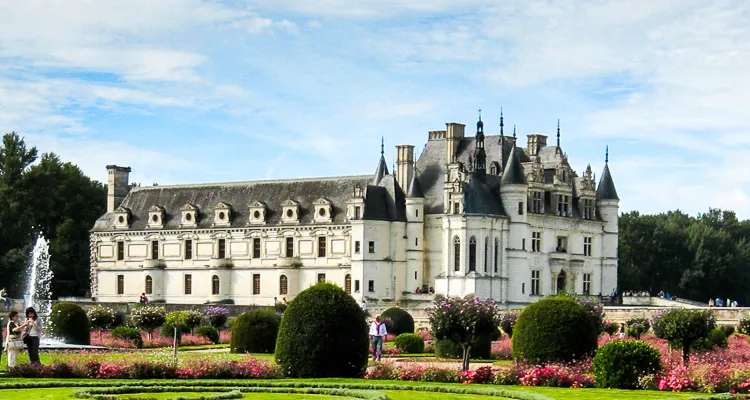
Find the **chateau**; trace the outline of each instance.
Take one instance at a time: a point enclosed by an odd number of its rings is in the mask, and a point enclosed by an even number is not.
[[[92,297],[105,302],[136,302],[144,291],[152,301],[199,304],[209,302],[268,305],[292,297],[319,281],[335,282],[359,301],[430,300],[436,295],[459,296],[470,294],[501,303],[524,304],[561,290],[593,295],[607,294],[617,287],[618,197],[606,160],[597,186],[590,166],[580,175],[573,171],[561,147],[559,122],[556,144],[548,144],[546,135],[529,134],[525,147],[516,141],[516,134],[505,136],[502,115],[499,135],[485,136],[481,116],[474,135],[465,135],[465,124],[447,123],[445,130],[431,131],[423,151],[415,161],[413,145],[398,145],[395,172],[388,171],[382,144],[380,157],[374,175],[206,184],[134,187],[128,183],[129,167],[108,166],[107,213],[97,220],[90,235]]]

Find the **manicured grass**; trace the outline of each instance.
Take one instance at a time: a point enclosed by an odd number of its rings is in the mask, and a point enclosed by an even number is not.
[[[289,379],[287,380],[225,380],[221,381],[222,386],[255,384],[259,385],[279,383],[293,384],[299,387],[322,385],[332,387],[344,387],[351,384],[367,386],[374,385],[389,385],[386,390],[377,390],[385,393],[394,400],[461,399],[473,399],[480,400],[492,398],[497,399],[503,397],[491,397],[475,394],[459,394],[431,391],[408,390],[426,387],[452,387],[460,391],[485,388],[496,389],[504,389],[509,391],[535,393],[559,400],[617,400],[634,399],[638,400],[683,399],[707,397],[707,395],[692,393],[682,393],[594,389],[572,389],[537,387],[445,384],[393,381],[372,381],[360,379],[313,379],[307,380]],[[12,389],[0,390],[0,398],[9,400],[48,399],[68,399],[77,390],[70,388],[55,388],[53,389]],[[201,385],[201,380],[173,380],[145,381],[101,380],[91,379],[89,380],[68,380],[62,381],[72,386],[99,383],[107,386],[130,385],[139,384],[157,386],[182,385]],[[277,400],[310,398],[321,399],[342,399],[342,397],[273,393],[263,393],[251,394],[247,393],[244,398]],[[0,383],[44,383],[52,380],[0,379]],[[140,397],[157,398],[170,398],[169,396],[161,397],[154,393],[145,393]],[[198,393],[185,393],[186,396],[198,396]],[[394,390],[393,386],[402,387],[406,390]],[[203,381],[203,387],[211,383]],[[210,390],[201,394],[208,394]]]
[[[184,346],[178,347],[178,351],[193,351],[197,350],[220,349],[229,349],[231,345],[227,344],[211,344],[209,345],[186,346]]]
[[[73,399],[73,394],[79,389],[71,388],[57,388],[53,389],[26,389],[0,390],[0,397],[4,400],[68,400]],[[244,393],[242,399],[249,399],[258,400],[262,399],[275,400],[300,400],[307,399],[326,400],[333,399],[340,400],[344,397],[305,394],[267,393]],[[196,393],[190,392],[172,392],[166,393],[128,394],[119,396],[120,399],[138,398],[142,399],[145,397],[151,399],[173,399],[179,396],[187,398],[196,398],[209,395],[218,394],[211,392]]]

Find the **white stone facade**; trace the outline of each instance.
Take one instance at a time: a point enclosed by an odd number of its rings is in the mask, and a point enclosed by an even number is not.
[[[92,268],[92,297],[105,302],[136,302],[143,292],[153,301],[196,304],[220,302],[266,305],[293,299],[296,294],[323,279],[347,289],[357,301],[431,300],[435,295],[462,296],[470,294],[508,304],[528,303],[562,289],[590,295],[608,294],[617,287],[617,222],[619,201],[607,166],[597,189],[589,167],[581,178],[570,168],[560,146],[546,146],[546,135],[530,135],[527,149],[517,148],[514,137],[484,135],[481,120],[475,137],[463,137],[464,125],[448,123],[446,131],[433,131],[418,161],[413,159],[413,146],[398,146],[398,169],[390,176],[382,154],[375,176],[364,176],[134,188],[128,187],[129,168],[110,166],[108,212],[98,220],[91,234]],[[424,294],[414,295],[416,289],[433,289]]]

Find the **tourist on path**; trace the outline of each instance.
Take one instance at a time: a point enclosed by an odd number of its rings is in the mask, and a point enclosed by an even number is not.
[[[9,310],[11,305],[11,301],[8,295],[8,293],[5,287],[4,286],[0,292],[0,297],[2,297],[7,312]]]
[[[372,345],[373,360],[377,361],[381,361],[382,357],[382,350],[384,337],[387,335],[387,330],[384,322],[381,321],[381,317],[378,315],[375,320],[371,323],[370,328],[369,334]]]
[[[22,341],[18,347],[18,340],[21,340],[22,333],[25,331],[28,325],[28,321],[21,324],[19,314],[16,310],[9,312],[9,321],[7,327],[7,335],[5,343],[5,348],[7,349],[8,359],[7,363],[8,369],[15,367],[17,357],[23,350],[23,343]]]
[[[26,313],[27,322],[25,342],[28,348],[29,356],[31,363],[40,364],[39,349],[40,339],[44,334],[42,319],[38,316],[36,311],[32,306],[26,309],[25,315]]]

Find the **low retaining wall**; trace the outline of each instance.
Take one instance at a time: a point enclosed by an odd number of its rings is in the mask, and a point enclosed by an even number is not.
[[[605,319],[609,321],[620,323],[626,322],[630,318],[640,317],[650,319],[657,312],[665,310],[668,307],[652,307],[630,306],[604,306]],[[716,319],[718,325],[737,325],[740,319],[744,315],[750,315],[750,308],[746,307],[731,308],[701,307],[693,307],[690,309],[697,309],[710,310]],[[672,303],[676,306],[683,306],[679,303]]]

